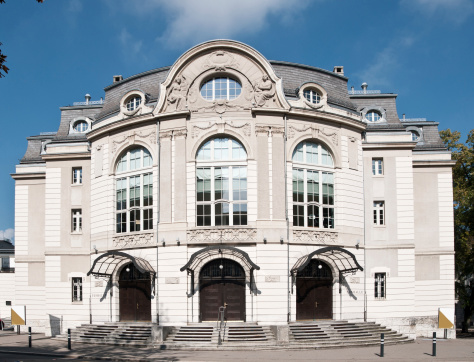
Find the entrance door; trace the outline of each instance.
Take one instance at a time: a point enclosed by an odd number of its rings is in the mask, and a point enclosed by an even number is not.
[[[296,320],[332,319],[332,273],[328,265],[324,262],[313,259],[302,271],[298,272],[296,279],[297,302],[296,309]]]
[[[142,321],[151,322],[151,282],[149,273],[143,274],[138,271],[132,263],[124,267],[120,273],[119,284],[120,321]]]
[[[210,262],[203,267],[200,274],[200,305],[201,321],[217,321],[219,308],[227,304],[225,311],[225,318],[229,321],[245,321],[245,273],[242,267],[234,261],[227,259],[217,259]]]

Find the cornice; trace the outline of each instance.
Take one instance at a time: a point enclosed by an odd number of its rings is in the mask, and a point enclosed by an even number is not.
[[[412,142],[387,142],[385,143],[362,143],[362,146],[363,150],[387,149],[403,149],[412,150],[414,149],[416,145]]]
[[[15,180],[19,180],[38,179],[45,179],[46,177],[46,173],[44,172],[34,172],[30,173],[13,173],[9,175]]]
[[[42,158],[46,161],[60,160],[71,159],[90,159],[91,157],[91,153],[89,152],[80,152],[76,153],[68,153],[48,154],[42,155]]]
[[[414,160],[413,163],[413,167],[421,168],[422,167],[450,167],[450,168],[454,167],[457,162],[456,160]]]

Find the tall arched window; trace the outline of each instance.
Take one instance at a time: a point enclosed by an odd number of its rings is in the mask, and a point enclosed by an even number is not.
[[[334,166],[333,158],[328,150],[320,144],[309,142],[302,142],[297,145],[292,155],[293,165],[293,225],[302,227],[326,228],[330,229],[334,228],[334,174],[333,170]]]
[[[142,147],[136,147],[129,150],[122,155],[118,161],[116,167],[116,233],[134,232],[153,229],[153,185],[152,158],[148,150]]]
[[[238,141],[228,138],[214,138],[201,146],[197,153],[196,162],[197,166],[196,171],[196,226],[247,225],[247,154],[243,146]]]

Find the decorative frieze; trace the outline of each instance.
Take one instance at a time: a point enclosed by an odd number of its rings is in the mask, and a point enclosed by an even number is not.
[[[113,237],[113,246],[116,248],[128,248],[137,247],[150,246],[154,245],[153,232],[147,232],[149,233],[144,233],[129,235],[121,235]]]
[[[119,145],[127,141],[130,145],[135,143],[135,140],[137,137],[143,139],[148,139],[149,143],[153,144],[156,143],[156,132],[153,130],[148,132],[142,131],[134,131],[116,138],[112,140],[112,152],[116,151]]]
[[[326,244],[329,243],[336,243],[338,240],[338,232],[321,231],[299,230],[293,230],[293,242],[312,243]]]
[[[257,230],[249,228],[231,228],[227,229],[196,229],[187,231],[187,237],[188,243],[209,243],[230,242],[236,242],[255,241],[256,239]]]
[[[232,121],[230,122],[224,122],[219,124],[211,122],[209,122],[205,124],[194,124],[192,130],[192,137],[195,138],[199,137],[201,131],[207,130],[211,128],[216,125],[219,127],[219,125],[224,127],[222,129],[225,133],[225,129],[228,127],[235,129],[240,129],[243,134],[248,137],[250,136],[251,130],[251,125],[249,122],[238,124],[237,124]]]
[[[297,132],[298,133],[311,133],[312,137],[317,139],[319,134],[323,134],[325,136],[330,138],[334,145],[338,145],[338,136],[337,132],[332,131],[328,131],[324,128],[319,128],[313,125],[309,125],[299,128],[292,125],[291,124],[288,128],[288,136],[290,139],[295,137]]]
[[[181,128],[177,129],[171,130],[160,131],[160,140],[170,140],[174,138],[181,137],[187,137],[187,129],[185,128]]]
[[[265,282],[273,283],[276,282],[280,282],[280,276],[276,275],[277,276],[273,275],[269,275],[265,276]]]
[[[233,54],[226,51],[219,50],[212,53],[208,55],[206,60],[203,65],[203,69],[213,69],[216,71],[226,72],[227,68],[231,68],[238,69],[239,65]]]

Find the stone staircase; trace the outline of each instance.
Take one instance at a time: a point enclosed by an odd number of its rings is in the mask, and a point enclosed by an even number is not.
[[[129,344],[140,346],[146,346],[151,344],[151,323],[105,323],[103,324],[85,324],[76,328],[71,331],[71,340],[75,342],[80,342],[106,344],[124,345]],[[63,339],[67,340],[67,334],[63,334],[55,337],[58,339]]]
[[[386,345],[413,342],[413,340],[401,334],[375,323],[350,323],[346,321],[314,321],[316,322],[298,323],[291,323],[289,340],[290,344],[305,345],[310,345],[317,348],[330,348],[335,347],[380,345],[381,333],[384,333],[384,341]]]

